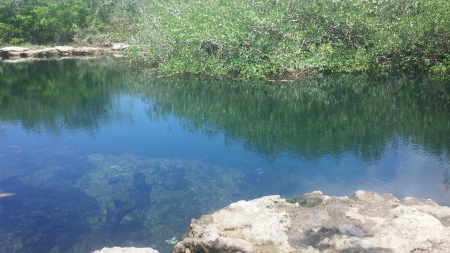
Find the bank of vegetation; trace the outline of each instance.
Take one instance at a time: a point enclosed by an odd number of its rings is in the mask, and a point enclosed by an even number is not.
[[[129,53],[129,61],[136,63],[146,63],[158,68],[161,73],[168,75],[185,73],[207,75],[226,75],[265,78],[297,78],[323,72],[413,71],[427,71],[448,75],[450,68],[450,1],[444,0],[253,0],[184,0],[120,1],[60,0],[21,0],[31,6],[38,2],[52,3],[46,7],[30,8],[31,16],[9,15],[3,14],[18,0],[2,0],[12,3],[0,6],[0,25],[2,36],[8,42],[16,40],[33,42],[77,39],[86,42],[121,39],[133,45]],[[61,16],[55,20],[68,20],[68,23],[52,21],[46,17],[51,13]],[[58,10],[63,3],[68,6]],[[55,35],[55,31],[61,31],[60,35]],[[71,8],[70,15],[65,12]],[[18,23],[10,24],[11,20]]]

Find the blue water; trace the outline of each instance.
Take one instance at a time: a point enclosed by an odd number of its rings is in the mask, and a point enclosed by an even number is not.
[[[119,62],[109,59],[91,60],[38,61],[13,64],[0,63],[0,193],[11,193],[15,195],[0,198],[0,252],[88,252],[106,246],[150,246],[163,252],[170,252],[173,245],[164,241],[175,236],[179,239],[188,231],[190,220],[223,207],[240,199],[251,199],[271,194],[288,197],[318,190],[329,195],[351,195],[358,190],[393,193],[398,199],[406,197],[429,198],[442,205],[450,205],[449,175],[450,83],[416,75],[319,77],[294,83],[262,83],[258,81],[241,81],[186,78],[159,79],[155,74],[132,70]]]

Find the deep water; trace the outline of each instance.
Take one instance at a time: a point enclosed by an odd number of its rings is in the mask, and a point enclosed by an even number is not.
[[[31,61],[16,63],[0,63],[0,197],[0,252],[90,252],[105,246],[150,246],[163,253],[171,251],[170,238],[181,239],[189,229],[190,220],[212,212],[241,199],[247,200],[275,193],[287,197],[317,190],[329,195],[351,195],[358,189],[394,194],[398,198],[408,197],[429,198],[442,205],[450,205],[450,84],[422,74],[403,74],[322,76],[293,83],[269,83],[247,80],[176,78],[158,78],[155,74],[132,70],[119,61],[103,58],[97,59]]]

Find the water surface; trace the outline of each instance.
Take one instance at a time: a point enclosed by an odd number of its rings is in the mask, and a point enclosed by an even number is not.
[[[422,75],[355,75],[323,76],[294,83],[283,83],[185,78],[158,78],[154,74],[134,71],[117,61],[104,58],[91,60],[68,60],[33,61],[14,64],[0,63],[0,193],[11,193],[15,195],[0,198],[0,252],[89,252],[104,246],[150,246],[164,252],[171,252],[172,245],[165,241],[175,237],[179,240],[189,229],[190,220],[212,212],[238,200],[277,194],[288,197],[318,190],[330,195],[351,195],[357,190],[388,192],[401,199],[408,196],[432,199],[441,205],[450,205],[450,113],[450,84]]]

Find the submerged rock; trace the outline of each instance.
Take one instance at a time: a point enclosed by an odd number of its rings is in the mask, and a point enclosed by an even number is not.
[[[202,216],[199,220],[193,220],[189,236],[182,241],[177,243],[174,249],[174,253],[224,252],[240,252],[244,253],[263,252],[291,253],[296,252],[393,252],[434,252],[438,253],[450,252],[450,208],[438,205],[432,201],[410,198],[399,200],[392,195],[361,191],[357,191],[351,199],[347,197],[326,196],[319,192],[305,194],[303,199],[321,199],[321,204],[316,200],[313,205],[302,206],[298,203],[289,203],[279,196],[269,196],[249,201],[240,201],[209,215]]]

